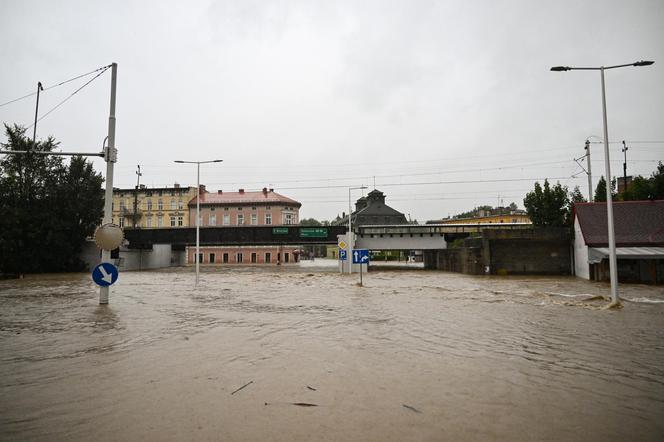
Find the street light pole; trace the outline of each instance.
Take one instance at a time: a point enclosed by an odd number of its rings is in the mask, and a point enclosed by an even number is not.
[[[195,283],[198,287],[199,279],[199,268],[200,242],[200,199],[201,195],[200,186],[200,166],[201,164],[222,162],[224,160],[216,159],[218,160],[198,161],[191,161],[175,160],[174,163],[197,164],[197,194],[196,201],[197,199],[196,222],[196,247],[195,258],[196,276]]]
[[[591,160],[590,141],[587,139],[585,143],[585,148],[587,152],[587,166],[588,170],[587,172],[588,184],[589,194],[588,201],[593,203],[592,175],[591,168]]]
[[[368,187],[363,185],[361,186],[353,187],[349,187],[348,191],[349,195],[348,199],[349,205],[348,234],[349,232],[348,239],[348,244],[347,248],[348,252],[348,259],[347,257],[349,268],[349,274],[352,274],[352,256],[353,244],[352,217],[351,194],[351,190],[364,189]]]
[[[33,146],[36,142],[36,132],[37,128],[38,112],[39,103],[40,91],[43,91],[43,87],[41,83],[42,82],[38,82],[37,93],[36,101],[35,120],[33,130]]]
[[[602,104],[603,114],[603,123],[605,155],[606,185],[607,189],[606,193],[609,255],[611,290],[611,300],[610,307],[620,305],[618,290],[617,265],[613,208],[611,189],[611,181],[609,153],[608,127],[606,105],[605,82],[604,70],[632,66],[636,67],[653,65],[655,61],[642,61],[644,60],[633,63],[603,67],[579,67],[557,66],[551,68],[550,71],[591,70],[599,70],[601,74]]]
[[[628,149],[628,148],[624,139],[622,142],[623,146],[622,152],[624,153],[623,174],[623,191],[624,193],[627,189],[627,172],[626,157],[626,153]]]

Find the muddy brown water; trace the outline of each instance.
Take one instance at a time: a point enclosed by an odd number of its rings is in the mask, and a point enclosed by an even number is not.
[[[121,273],[108,306],[98,306],[98,291],[87,274],[45,275],[0,282],[0,440],[163,441],[200,440],[256,441],[355,440],[395,441],[418,440],[664,440],[664,287],[621,285],[626,307],[617,311],[602,310],[605,301],[591,300],[592,296],[609,292],[608,286],[564,277],[479,277],[431,271],[375,271],[364,275],[365,287],[357,287],[357,276],[342,275],[319,260],[294,267],[203,269],[199,288],[194,290],[192,269]]]

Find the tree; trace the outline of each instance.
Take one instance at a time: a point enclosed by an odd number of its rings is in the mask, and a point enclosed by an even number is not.
[[[594,202],[604,202],[607,200],[606,195],[606,181],[602,175],[595,190]],[[617,193],[616,192],[616,181],[614,177],[611,184],[611,190],[612,200],[616,200]]]
[[[300,220],[300,225],[305,226],[320,226],[323,224],[317,220],[313,218],[306,218]]]
[[[92,234],[103,213],[102,177],[94,171],[91,164],[81,157],[72,157],[69,164],[65,164],[61,157],[28,153],[4,156],[0,161],[0,205],[4,212],[0,220],[0,272],[16,274],[83,270],[84,264],[78,259],[86,237]],[[8,142],[1,147],[6,150],[52,151],[59,144],[52,138],[34,143],[25,136],[25,129],[16,125],[12,127],[5,125]]]
[[[564,226],[569,224],[569,217],[570,205],[567,188],[562,186],[558,183],[552,188],[545,179],[543,189],[539,182],[535,183],[533,191],[526,194],[524,201],[524,205],[529,216],[534,225],[539,226]]]
[[[626,189],[622,194],[623,201],[637,200],[664,199],[664,164],[660,161],[656,169],[649,178],[638,176],[633,179],[628,189]]]

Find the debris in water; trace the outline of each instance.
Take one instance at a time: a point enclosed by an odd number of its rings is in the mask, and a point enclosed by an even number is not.
[[[231,395],[232,395],[248,386],[249,385],[253,383],[253,380],[245,384],[231,393]]]
[[[308,389],[313,391],[317,391],[317,389],[312,387],[308,385],[306,385],[306,389],[307,387]]]
[[[416,408],[406,404],[402,404],[403,407],[412,411],[416,413],[421,413],[421,411],[417,409]]]
[[[318,405],[318,404],[299,402],[295,402],[297,403],[292,403],[292,405],[304,407],[317,407]]]

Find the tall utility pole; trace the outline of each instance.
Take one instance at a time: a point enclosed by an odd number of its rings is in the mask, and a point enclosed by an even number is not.
[[[112,222],[113,173],[114,164],[117,160],[117,151],[115,148],[115,129],[116,121],[115,117],[116,99],[117,69],[117,63],[111,65],[112,76],[111,74],[111,89],[110,106],[108,128],[108,143],[105,147],[105,160],[107,164],[104,212],[103,224],[107,224]],[[101,286],[100,293],[99,304],[108,304],[110,288],[109,286]],[[101,262],[110,262],[111,258],[111,250],[102,250],[102,255]]]
[[[626,153],[628,149],[628,148],[624,139],[622,142],[623,146],[622,152],[624,153],[623,174],[624,181],[623,182],[623,191],[624,193],[627,189],[627,171],[626,173],[627,168],[626,163]]]
[[[35,118],[33,130],[33,146],[36,142],[36,132],[37,128],[38,112],[39,103],[40,91],[43,91],[43,88],[41,82],[38,82],[37,93],[36,103]]]
[[[142,175],[140,169],[140,165],[137,165],[137,172],[136,170],[137,178],[137,183],[135,188],[133,218],[133,227],[136,228],[137,226],[137,222],[138,214],[137,210],[138,204],[138,194],[140,183],[140,178]]]
[[[591,172],[591,166],[590,145],[590,141],[587,139],[585,142],[585,146],[587,162],[587,166],[588,170],[587,169],[588,183],[589,194],[588,201],[593,203],[592,175]]]

